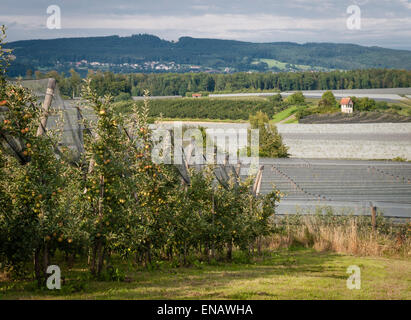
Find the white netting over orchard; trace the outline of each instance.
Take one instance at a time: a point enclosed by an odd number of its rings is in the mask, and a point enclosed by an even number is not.
[[[80,110],[76,105],[63,100],[59,91],[58,86],[56,86],[50,109],[50,114],[47,121],[46,129],[64,129],[60,143],[72,149],[77,155],[84,151],[83,146],[83,133],[84,127],[82,124],[82,119],[83,113],[89,116],[89,113]],[[40,80],[30,80],[22,81],[21,85],[33,91],[34,95],[39,98],[39,106],[44,101],[47,89],[49,79],[44,79]]]

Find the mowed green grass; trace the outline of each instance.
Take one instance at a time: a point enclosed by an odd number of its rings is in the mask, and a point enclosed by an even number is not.
[[[300,122],[294,117],[292,118],[291,118],[288,120],[281,123],[288,124],[296,124]]]
[[[90,281],[83,291],[70,294],[45,290],[30,291],[24,290],[24,283],[11,284],[6,282],[0,283],[0,299],[411,299],[411,260],[398,259],[359,257],[341,255],[330,253],[319,253],[309,249],[282,250],[270,253],[249,263],[225,263],[212,266],[208,265],[186,268],[166,268],[154,271],[138,271],[128,270],[127,275],[131,278],[130,282],[104,282]],[[361,290],[349,290],[345,284],[349,275],[345,272],[350,265],[357,265],[361,270]],[[74,269],[72,273],[86,273],[85,269]]]
[[[302,108],[299,106],[292,106],[278,113],[273,116],[273,121],[271,122],[277,123],[286,119],[296,112],[297,112],[299,108]]]

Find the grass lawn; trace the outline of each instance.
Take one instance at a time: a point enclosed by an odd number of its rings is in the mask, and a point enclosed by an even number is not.
[[[339,255],[331,253],[319,253],[310,249],[300,248],[297,249],[285,249],[267,254],[263,257],[248,263],[237,263],[210,265],[198,265],[190,268],[175,268],[165,267],[155,271],[137,270],[123,266],[130,280],[129,282],[102,282],[90,281],[81,292],[69,293],[62,288],[61,292],[43,290],[27,291],[28,282],[0,282],[0,299],[411,299],[411,261],[398,259],[360,257]],[[347,275],[346,270],[349,265],[357,265],[361,270],[361,290],[349,290],[346,286]],[[87,273],[84,268],[75,268],[66,277]]]
[[[277,123],[286,119],[296,112],[302,107],[299,106],[292,106],[274,115],[273,118],[272,122]]]
[[[290,119],[283,122],[281,123],[288,124],[297,124],[300,122],[294,117],[290,118]]]

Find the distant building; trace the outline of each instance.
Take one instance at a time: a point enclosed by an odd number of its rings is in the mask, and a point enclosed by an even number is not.
[[[202,97],[202,94],[196,93],[191,95],[193,96],[191,97],[195,98],[199,98]]]
[[[341,107],[341,112],[344,113],[353,113],[353,109],[354,105],[352,100],[350,99],[352,98],[343,98],[340,103]]]

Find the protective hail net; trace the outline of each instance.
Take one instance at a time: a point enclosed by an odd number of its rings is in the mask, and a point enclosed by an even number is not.
[[[83,135],[88,133],[91,128],[85,127],[84,122],[89,123],[92,127],[97,119],[92,109],[88,108],[81,104],[81,100],[64,100],[61,95],[58,86],[56,85],[51,105],[50,105],[46,128],[47,131],[54,130],[61,132],[59,140],[59,146],[64,146],[72,149],[73,160],[77,160],[84,151]],[[40,108],[45,100],[49,79],[43,79],[41,80],[27,80],[16,82],[26,88],[30,89],[39,102],[37,104]],[[234,166],[226,165],[220,165],[215,168],[214,172],[217,182],[226,187],[229,179],[230,175],[238,176]],[[2,142],[3,146],[14,154],[23,163],[28,161],[22,154],[22,150],[21,143],[16,139],[12,137],[2,138]],[[175,164],[176,168],[186,184],[190,184],[190,177],[187,162],[189,156],[182,152],[183,165]],[[5,110],[0,111],[0,120],[3,120]]]
[[[79,101],[73,100],[63,100],[60,93],[58,86],[56,86],[50,109],[50,114],[48,118],[46,129],[49,130],[62,130],[61,141],[59,141],[60,144],[70,148],[73,152],[77,156],[84,151],[83,142],[83,135],[84,127],[82,117],[92,117],[91,110],[83,109],[80,112]],[[21,84],[32,91],[39,101],[40,106],[44,100],[48,83],[48,79],[43,79],[41,80],[32,80],[22,81]]]
[[[83,136],[85,128],[83,118],[92,121],[96,118],[93,114],[92,110],[84,107],[80,108],[80,100],[63,100],[58,87],[56,85],[51,105],[49,109],[49,115],[47,121],[46,130],[51,130],[60,132],[59,137],[59,145],[69,147],[72,151],[74,158],[78,158],[80,154],[84,151],[83,140]],[[15,82],[15,84],[20,84],[24,87],[31,90],[33,94],[37,99],[37,104],[40,108],[44,101],[46,95],[49,79],[43,79],[39,80],[27,80]],[[8,149],[21,160],[24,158],[20,153],[22,149],[18,140],[12,137],[2,137],[2,143],[4,148]],[[3,109],[0,113],[0,121],[4,118],[7,110]]]

